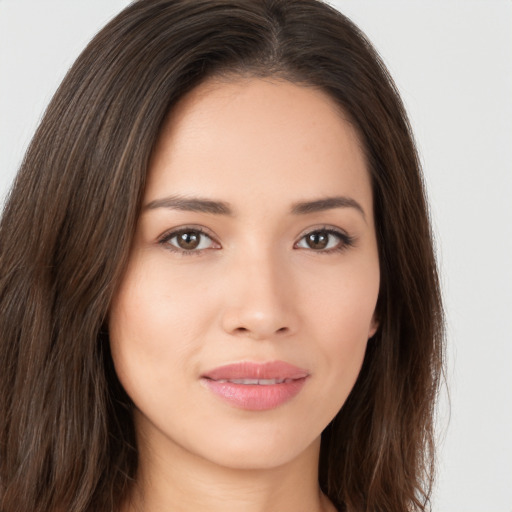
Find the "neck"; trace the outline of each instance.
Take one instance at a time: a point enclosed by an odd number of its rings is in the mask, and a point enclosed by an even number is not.
[[[241,510],[248,512],[335,512],[334,507],[320,491],[317,474],[320,439],[317,439],[301,454],[292,461],[277,467],[246,469],[218,466],[191,453],[176,445],[167,453],[151,454],[141,451],[137,483],[122,512],[189,512],[203,510],[211,512],[224,512],[228,510]]]

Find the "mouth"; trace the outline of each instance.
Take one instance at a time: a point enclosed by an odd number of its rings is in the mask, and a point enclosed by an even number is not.
[[[286,382],[290,382],[295,379],[217,379],[216,382],[223,383],[229,382],[234,384],[251,385],[270,385],[281,384]]]
[[[240,409],[255,411],[261,411],[273,409],[285,404],[299,394],[306,382],[309,375],[308,371],[282,361],[260,363],[244,362],[218,367],[201,376],[202,383],[214,394],[230,405]]]

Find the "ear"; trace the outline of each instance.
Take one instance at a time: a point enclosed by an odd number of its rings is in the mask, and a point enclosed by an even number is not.
[[[374,336],[377,331],[379,326],[379,322],[376,314],[374,311],[374,313],[371,320],[368,333],[368,339],[372,338]]]

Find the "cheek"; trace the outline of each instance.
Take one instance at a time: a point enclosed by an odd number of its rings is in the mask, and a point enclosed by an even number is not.
[[[125,274],[122,284],[111,305],[109,316],[109,334],[112,357],[118,378],[132,400],[137,404],[137,396],[140,390],[147,390],[148,386],[158,387],[176,373],[169,367],[169,362],[179,368],[182,350],[174,343],[170,343],[179,333],[173,333],[169,327],[173,308],[166,307],[162,295],[165,290],[162,281],[150,272],[142,271],[133,263]],[[154,394],[149,390],[148,396]],[[166,365],[161,364],[165,361]]]
[[[378,262],[376,258],[374,263],[358,270],[355,268],[323,281],[324,287],[306,298],[311,321],[309,325],[314,325],[316,330],[315,336],[317,340],[322,366],[327,369],[324,390],[333,393],[341,406],[357,379],[364,357],[369,337],[373,336],[375,323],[374,313],[379,291],[379,277]]]
[[[378,296],[380,283],[380,276],[378,262],[376,257],[366,264],[357,263],[352,265],[341,266],[333,269],[326,276],[308,274],[308,282],[303,283],[303,301],[312,319],[319,329],[324,331],[324,340],[361,340],[365,342],[373,334],[374,314]]]
[[[196,291],[193,298],[188,291],[195,290],[194,286],[184,288],[179,280],[165,274],[165,268],[153,258],[146,263],[135,260],[126,273],[121,287],[111,305],[109,325],[113,344],[128,346],[133,350],[138,350],[146,354],[157,356],[163,352],[177,350],[177,344],[171,342],[181,340],[180,346],[186,345],[198,323],[197,314],[199,310],[197,306],[199,297]]]
[[[132,255],[132,260],[123,278],[122,284],[113,301],[109,313],[109,333],[112,357],[119,380],[134,403],[142,408],[162,408],[157,399],[162,389],[173,390],[178,396],[185,393],[186,382],[199,372],[201,352],[207,332],[213,323],[212,300],[211,294],[206,293],[198,277],[182,270],[170,272],[169,265],[162,264],[162,255],[141,251]]]

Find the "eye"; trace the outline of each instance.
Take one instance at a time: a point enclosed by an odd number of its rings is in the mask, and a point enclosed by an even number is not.
[[[196,252],[207,249],[215,249],[220,247],[208,234],[197,228],[184,228],[168,233],[158,242],[165,246],[169,249],[177,252],[186,253]]]
[[[304,249],[308,249],[319,252],[329,252],[341,250],[353,245],[353,238],[343,232],[332,229],[318,229],[310,232],[303,236],[296,245],[297,248]]]

